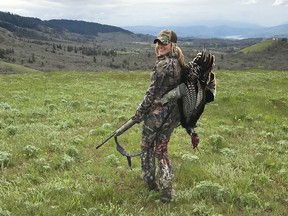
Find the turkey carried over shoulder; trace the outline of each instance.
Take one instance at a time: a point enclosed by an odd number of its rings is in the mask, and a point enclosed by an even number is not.
[[[186,93],[183,97],[178,100],[179,107],[181,119],[181,124],[186,130],[189,135],[196,126],[197,122],[204,110],[206,103],[210,102],[214,100],[214,95],[206,88],[211,79],[214,79],[214,75],[212,71],[214,64],[215,59],[214,55],[208,54],[204,51],[200,52],[202,53],[198,53],[196,57],[191,61],[186,64],[182,71],[182,81],[186,86]]]

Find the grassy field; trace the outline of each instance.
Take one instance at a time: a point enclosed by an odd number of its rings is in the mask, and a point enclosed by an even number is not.
[[[142,180],[139,157],[132,158],[132,171],[128,167],[126,159],[118,153],[112,140],[96,150],[95,146],[133,115],[149,84],[149,72],[101,72],[97,73],[85,72],[55,72],[45,73],[34,71],[12,74],[0,74],[0,215],[121,215],[266,215],[287,215],[288,207],[288,71],[254,71],[217,71],[218,88],[216,101],[208,105],[198,124],[197,132],[201,136],[199,151],[192,150],[187,133],[180,127],[174,131],[170,144],[169,151],[175,175],[174,184],[176,196],[172,204],[162,204],[159,200],[160,194],[148,191]],[[139,152],[141,128],[140,123],[119,137],[120,141],[130,153]],[[11,66],[11,70],[16,72],[23,69]]]

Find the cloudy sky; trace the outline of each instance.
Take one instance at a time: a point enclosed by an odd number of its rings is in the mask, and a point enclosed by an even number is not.
[[[124,26],[142,25],[157,26],[170,26],[177,25],[186,26],[205,23],[214,20],[220,21],[225,20],[236,22],[242,22],[260,25],[266,27],[288,23],[288,0],[0,0],[0,11],[9,12],[23,16],[36,17],[43,20],[58,19],[63,19],[80,20],[123,27]]]

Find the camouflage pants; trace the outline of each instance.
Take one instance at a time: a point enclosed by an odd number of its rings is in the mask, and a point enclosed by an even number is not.
[[[171,113],[171,108],[158,106],[144,118],[144,124],[142,130],[142,137],[141,148],[143,153],[141,156],[142,176],[145,182],[150,185],[156,182],[156,172],[155,159],[157,159],[158,165],[159,185],[161,189],[165,188],[172,187],[173,172],[172,168],[171,163],[168,156],[168,145],[171,134],[177,125],[179,121],[179,114],[178,107],[174,107]]]

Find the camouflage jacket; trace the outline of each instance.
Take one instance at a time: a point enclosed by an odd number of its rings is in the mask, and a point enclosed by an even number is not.
[[[162,99],[163,95],[180,84],[181,72],[181,68],[177,58],[170,55],[166,55],[158,58],[154,67],[151,73],[151,78],[150,76],[151,81],[150,85],[147,90],[143,100],[138,107],[136,112],[137,118],[142,119],[144,115],[148,113],[151,109],[154,104],[155,99]]]

